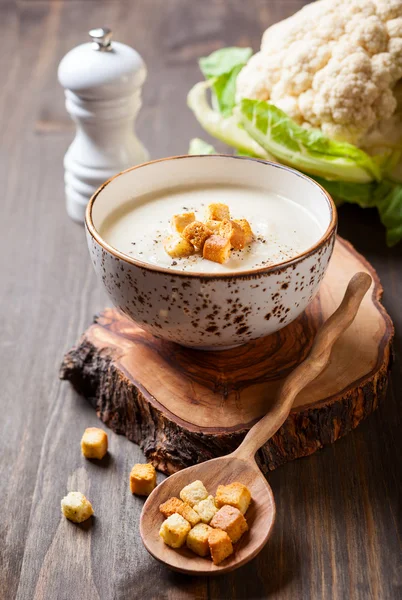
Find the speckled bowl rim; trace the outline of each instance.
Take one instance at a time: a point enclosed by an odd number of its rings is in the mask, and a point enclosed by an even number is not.
[[[157,272],[174,276],[212,280],[230,278],[249,278],[254,275],[260,275],[282,270],[305,259],[313,254],[324,245],[336,232],[338,219],[336,206],[331,196],[323,187],[310,177],[288,166],[262,159],[224,154],[215,154],[213,155],[181,155],[153,160],[129,168],[116,174],[102,184],[90,199],[86,209],[85,218],[85,224],[89,233],[101,247],[115,257],[143,269],[153,272]],[[257,162],[287,171],[303,179],[310,181],[323,192],[329,206],[331,214],[331,221],[326,231],[315,244],[303,252],[288,260],[265,267],[245,271],[222,273],[186,272],[159,266],[130,257],[110,245],[102,238],[94,225],[92,218],[92,209],[98,196],[108,184],[118,177],[128,172],[161,162],[173,160],[192,159],[192,158],[213,159],[225,158]]]

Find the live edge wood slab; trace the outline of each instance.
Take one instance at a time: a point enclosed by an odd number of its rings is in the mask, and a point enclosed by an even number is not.
[[[96,410],[98,417],[114,431],[139,444],[147,457],[160,471],[170,474],[182,468],[231,452],[238,446],[250,427],[265,413],[287,374],[307,356],[318,327],[338,307],[351,276],[358,271],[366,271],[373,277],[373,283],[353,324],[334,346],[330,364],[322,374],[296,397],[290,416],[278,432],[259,452],[258,461],[264,472],[271,470],[290,460],[308,455],[348,433],[373,411],[385,396],[390,365],[393,324],[380,301],[383,291],[377,275],[369,263],[345,240],[338,238],[330,265],[317,296],[305,312],[294,322],[277,333],[244,346],[223,352],[206,352],[191,350],[155,338],[137,327],[116,309],[107,309],[97,316],[78,343],[63,359],[60,378],[69,380],[78,392],[86,397]]]

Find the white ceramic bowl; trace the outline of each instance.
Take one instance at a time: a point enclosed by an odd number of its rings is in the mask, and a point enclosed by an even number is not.
[[[222,349],[239,345],[272,333],[287,325],[303,312],[314,296],[325,273],[335,242],[337,218],[335,205],[326,191],[310,178],[286,166],[249,158],[218,155],[173,157],[143,164],[123,172],[108,181],[94,194],[87,207],[86,220],[88,246],[95,269],[114,304],[141,327],[157,336],[186,346],[204,349]],[[99,234],[101,225],[110,212],[136,196],[182,184],[203,185],[212,183],[223,183],[251,185],[278,193],[304,206],[314,215],[322,230],[322,235],[311,248],[289,260],[276,265],[239,273],[219,274],[184,273],[142,262],[120,252],[108,244]]]

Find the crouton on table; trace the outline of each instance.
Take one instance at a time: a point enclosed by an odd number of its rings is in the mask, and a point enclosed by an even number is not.
[[[92,427],[86,429],[82,437],[81,442],[81,447],[82,453],[86,458],[95,459],[102,459],[107,452],[108,448],[108,437],[105,431],[99,428]]]
[[[61,509],[64,516],[73,522],[80,523],[88,519],[94,512],[91,502],[80,492],[71,492],[61,500]]]
[[[156,485],[156,471],[152,464],[147,463],[145,464],[138,464],[134,465],[131,471],[130,476],[130,489],[133,494],[139,495],[143,495],[148,496],[152,492]]]

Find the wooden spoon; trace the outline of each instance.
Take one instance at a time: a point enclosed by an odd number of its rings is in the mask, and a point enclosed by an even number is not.
[[[354,319],[364,296],[371,284],[371,277],[366,273],[360,272],[355,275],[349,283],[344,297],[339,307],[318,332],[309,355],[286,379],[277,398],[271,406],[267,414],[250,429],[240,446],[233,453],[182,470],[166,479],[151,493],[143,507],[140,524],[140,531],[144,545],[150,554],[174,570],[193,575],[210,575],[228,572],[240,567],[255,557],[268,540],[275,518],[275,505],[272,490],[255,462],[255,452],[274,435],[287,418],[297,394],[324,370],[329,361],[332,347],[341,334],[348,328]],[[244,484],[251,490],[252,502],[246,514],[250,529],[235,546],[235,552],[218,566],[214,565],[211,559],[197,556],[184,546],[179,550],[168,547],[159,536],[159,531],[163,518],[158,506],[172,496],[178,497],[181,489],[195,480],[201,480],[211,494],[215,494],[218,485],[238,481]]]

